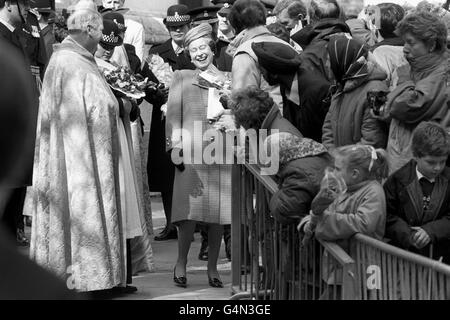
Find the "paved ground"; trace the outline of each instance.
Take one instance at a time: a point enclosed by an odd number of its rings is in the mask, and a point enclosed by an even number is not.
[[[194,238],[189,255],[187,270],[187,277],[188,287],[184,288],[176,287],[173,282],[173,269],[177,255],[177,240],[171,240],[159,242],[152,239],[152,245],[155,267],[153,272],[147,273],[143,273],[133,277],[133,284],[139,290],[135,293],[114,298],[114,299],[127,300],[133,299],[146,300],[215,300],[228,299],[231,295],[230,285],[231,281],[231,263],[226,259],[223,241],[219,258],[218,267],[221,278],[224,284],[224,288],[213,288],[209,286],[206,271],[206,261],[202,261],[197,258],[200,248],[200,233],[195,233]],[[165,222],[165,218],[162,206],[161,196],[152,195],[152,214],[154,229],[154,233],[157,234],[164,228]],[[21,253],[28,254],[28,248],[20,248]],[[29,237],[30,234],[30,228],[26,227],[26,232]]]
[[[206,261],[202,261],[197,258],[200,248],[200,233],[194,234],[195,240],[192,244],[188,259],[187,274],[188,287],[184,288],[176,287],[173,282],[173,268],[175,264],[177,256],[177,240],[162,241],[162,242],[153,241],[153,235],[151,238],[155,264],[154,272],[136,275],[133,279],[133,285],[137,286],[138,290],[136,293],[121,297],[117,299],[140,299],[179,300],[187,299],[200,300],[211,300],[228,299],[231,295],[230,282],[231,284],[231,263],[226,259],[223,241],[219,258],[218,267],[221,278],[224,284],[224,288],[213,288],[209,286],[206,271]],[[152,214],[154,230],[154,234],[158,234],[165,227],[165,218],[161,198],[157,193],[152,195]],[[149,125],[151,121],[151,105],[143,104],[141,107],[141,115],[144,121],[146,134],[143,138],[148,142]],[[28,247],[19,249],[25,254],[28,254]],[[30,232],[30,228],[26,228],[26,232],[29,236]]]
[[[231,264],[226,258],[223,242],[220,254],[218,267],[221,278],[225,286],[224,288],[213,288],[208,285],[206,270],[206,261],[202,261],[197,258],[200,248],[200,233],[195,233],[195,240],[192,244],[188,259],[187,274],[188,287],[184,288],[176,287],[173,283],[173,269],[177,255],[177,240],[160,241],[152,241],[152,245],[155,264],[155,271],[150,273],[142,274],[133,277],[133,284],[139,288],[137,293],[122,297],[119,299],[145,299],[168,300],[182,300],[186,299],[201,300],[211,300],[228,299],[231,295],[230,291],[231,275]],[[155,234],[159,233],[165,225],[165,218],[162,206],[161,197],[152,196],[152,214]]]

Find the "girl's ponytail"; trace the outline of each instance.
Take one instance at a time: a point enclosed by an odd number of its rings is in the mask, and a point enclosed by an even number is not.
[[[389,166],[387,154],[385,150],[383,149],[375,149],[371,146],[372,152],[375,152],[376,159],[372,159],[371,164],[373,160],[373,163],[372,168],[369,169],[369,172],[370,176],[381,182],[384,179],[388,177],[389,170]]]
[[[356,145],[349,145],[338,148],[334,153],[345,157],[349,168],[357,168],[363,171],[367,178],[368,179],[373,179],[377,180],[381,183],[383,179],[388,176],[389,169],[388,158],[384,149],[376,149],[369,145],[358,144]]]

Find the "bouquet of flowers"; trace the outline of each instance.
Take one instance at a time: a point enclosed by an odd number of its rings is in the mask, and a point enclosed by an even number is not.
[[[169,88],[172,81],[173,75],[173,71],[170,65],[163,60],[159,55],[155,54],[150,54],[146,59],[147,64],[148,63],[149,67],[160,83],[161,83],[167,88]],[[162,116],[165,116],[167,112],[167,104],[163,104],[160,109],[162,112]]]
[[[141,76],[136,74],[132,74],[131,70],[127,68],[123,67],[119,67],[112,69],[104,68],[102,71],[105,78],[111,88],[122,93],[128,97],[134,99],[138,99],[146,96],[144,91],[148,87],[156,87],[158,85],[150,81],[146,77],[145,79]]]
[[[216,73],[210,70],[202,71],[199,75],[199,84],[201,84],[207,87],[217,89],[221,91],[230,91],[231,89],[231,83],[230,74],[224,72]]]
[[[169,64],[165,62],[164,61],[159,55],[155,54],[152,54],[147,57],[146,61],[148,64],[152,72],[156,77],[164,86],[168,88],[170,86],[173,76],[173,71]]]

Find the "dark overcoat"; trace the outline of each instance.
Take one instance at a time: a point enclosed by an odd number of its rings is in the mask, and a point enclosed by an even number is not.
[[[15,60],[15,64],[8,65],[8,68],[2,68],[1,86],[4,90],[1,91],[2,97],[2,108],[6,109],[13,106],[22,112],[22,119],[16,118],[17,122],[11,121],[6,125],[1,128],[10,133],[2,138],[8,137],[11,141],[11,148],[17,148],[13,145],[14,139],[14,134],[17,128],[22,128],[24,135],[29,134],[27,144],[22,147],[22,158],[16,160],[21,163],[22,172],[18,175],[11,177],[9,181],[4,181],[4,186],[11,188],[17,188],[31,185],[32,179],[37,118],[39,103],[39,95],[31,74],[27,57],[19,39],[10,30],[0,23],[0,37],[2,54]],[[13,82],[13,75],[7,75],[11,72],[15,72],[14,76],[17,80]],[[14,125],[14,130],[8,129],[9,125]],[[2,155],[11,151],[5,150]],[[16,91],[16,95],[9,94]],[[20,84],[22,87],[14,87]],[[26,120],[26,122],[20,122],[20,120]],[[14,96],[14,101],[10,100]]]
[[[155,192],[170,192],[174,177],[174,167],[166,151],[166,146],[165,125],[166,119],[161,110],[161,104],[153,104],[150,130],[149,149],[147,167],[149,186],[150,191]],[[175,70],[186,69],[195,69],[194,65],[190,62],[184,54],[177,56],[174,51],[170,39],[162,44],[151,48],[148,54],[157,54]]]
[[[402,248],[416,252],[426,256],[429,256],[430,245],[420,250],[417,249],[411,245],[410,240],[412,233],[411,226],[417,226],[422,228],[430,237],[434,247],[433,254],[436,259],[443,255],[444,262],[448,263],[450,256],[450,168],[445,168],[435,181],[431,201],[430,211],[423,213],[422,204],[422,196],[417,177],[416,168],[417,164],[414,160],[410,160],[409,162],[389,177],[384,186],[384,190],[386,195],[387,211],[386,236],[391,240],[393,244]]]
[[[171,66],[173,70],[178,70],[189,69],[193,70],[195,67],[189,59],[187,55],[181,54],[177,56],[174,51],[172,46],[171,39],[170,39],[163,43],[163,44],[152,47],[149,51],[149,54],[158,54],[166,62]]]

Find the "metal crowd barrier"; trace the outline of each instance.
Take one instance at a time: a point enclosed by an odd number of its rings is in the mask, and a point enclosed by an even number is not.
[[[233,200],[232,235],[232,299],[304,300],[309,299],[351,299],[353,295],[354,279],[347,279],[353,275],[354,262],[342,248],[335,244],[312,239],[306,246],[301,247],[301,242],[295,225],[284,226],[276,222],[270,215],[268,205],[272,194],[279,189],[273,179],[259,174],[259,168],[255,165],[246,164],[236,167],[233,176]]]
[[[232,299],[295,300],[329,299],[334,300],[347,299],[378,300],[393,299],[397,300],[416,299],[450,299],[450,266],[440,262],[404,250],[361,234],[355,235],[350,241],[346,252],[338,244],[314,239],[302,247],[296,225],[284,226],[278,223],[270,216],[269,203],[271,197],[279,188],[270,176],[261,176],[258,166],[247,164],[234,166],[233,177],[232,242]]]
[[[362,234],[358,234],[353,237],[352,256],[355,258],[357,279],[355,291],[356,299],[369,300],[445,300],[450,299],[450,266],[439,261],[428,258],[393,246]]]

